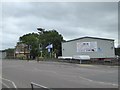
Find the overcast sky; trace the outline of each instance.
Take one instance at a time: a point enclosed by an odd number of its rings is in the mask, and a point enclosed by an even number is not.
[[[18,41],[20,36],[21,36],[28,33],[37,32],[37,27],[39,27],[43,28],[47,30],[51,30],[54,29],[58,31],[62,35],[65,40],[69,40],[86,36],[97,37],[103,38],[114,39],[115,41],[115,46],[117,46],[118,38],[118,3],[116,2],[74,2],[68,3],[62,2],[64,3],[58,2],[50,2],[52,3],[47,2],[43,3],[43,2],[18,2],[19,3],[11,2],[4,2],[6,3],[2,3],[2,25],[4,26],[0,26],[0,29],[2,29],[2,35],[1,33],[2,39],[2,48],[0,48],[0,49],[13,48],[15,48],[14,47]]]

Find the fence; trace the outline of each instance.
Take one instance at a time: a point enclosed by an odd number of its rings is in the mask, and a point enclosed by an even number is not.
[[[54,90],[52,89],[39,84],[37,84],[33,82],[31,82],[31,86],[32,90]]]
[[[120,59],[113,58],[111,59],[106,59],[100,60],[96,59],[84,60],[83,59],[82,63],[87,64],[91,64],[104,65],[120,65]],[[58,61],[62,62],[75,63],[79,64],[81,62],[79,60],[71,59],[59,59]]]

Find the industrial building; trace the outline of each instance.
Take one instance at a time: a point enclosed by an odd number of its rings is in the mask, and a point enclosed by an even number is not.
[[[115,57],[114,44],[114,40],[112,39],[101,38],[93,37],[82,37],[80,38],[79,38],[71,40],[64,42],[62,42],[62,57],[73,57],[79,55],[77,56],[83,55],[87,55],[91,58],[96,59],[106,59],[113,58]]]

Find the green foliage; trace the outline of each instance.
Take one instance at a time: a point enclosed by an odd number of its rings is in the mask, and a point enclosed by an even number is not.
[[[38,33],[31,33],[21,36],[19,39],[20,42],[18,43],[24,43],[28,45],[29,46],[31,46],[30,56],[31,55],[35,57],[40,56],[41,53],[40,52],[42,49],[43,53],[42,56],[45,57],[49,57],[49,54],[47,50],[46,51],[46,46],[50,45],[48,44],[53,44],[53,47],[52,52],[56,53],[57,57],[59,55],[61,55],[61,42],[64,41],[62,35],[60,34],[55,30],[45,31],[44,29],[40,29],[39,31],[38,29]],[[39,44],[41,44],[41,50],[39,47]]]
[[[26,34],[20,37],[19,40],[20,42],[18,43],[23,43],[28,45],[28,49],[30,46],[31,49],[30,54],[35,58],[38,54],[38,40],[39,42],[38,37],[40,36],[36,33],[28,33],[30,34]]]
[[[6,58],[9,59],[13,59],[14,57],[14,49],[13,48],[10,48],[5,50],[6,52]]]
[[[18,60],[19,59],[23,60],[27,59],[25,55],[24,54],[20,54],[16,56]]]
[[[61,55],[61,43],[63,40],[62,34],[61,36],[56,30],[52,30],[50,31],[44,31],[42,35],[41,33],[39,39],[42,44],[42,46],[44,49],[47,45],[52,44],[53,44],[53,51],[58,51],[56,53],[58,54],[56,55]]]
[[[7,53],[14,53],[14,49],[13,48],[10,48],[5,50]]]
[[[36,43],[38,40],[38,34],[36,33],[28,33],[30,34],[23,35],[23,36],[19,38],[19,41],[28,45],[30,45]]]

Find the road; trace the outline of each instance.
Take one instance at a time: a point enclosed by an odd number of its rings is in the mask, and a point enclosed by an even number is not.
[[[19,60],[3,60],[2,65],[2,79],[4,83],[12,87],[23,88],[31,88],[31,87],[30,83],[33,82],[39,84],[39,85],[51,88],[117,88],[118,86],[118,68],[116,67],[106,66],[100,65],[96,65],[74,64],[58,62],[50,62],[42,61],[38,62],[34,61],[28,61],[30,62]],[[11,82],[11,86],[10,84]]]

